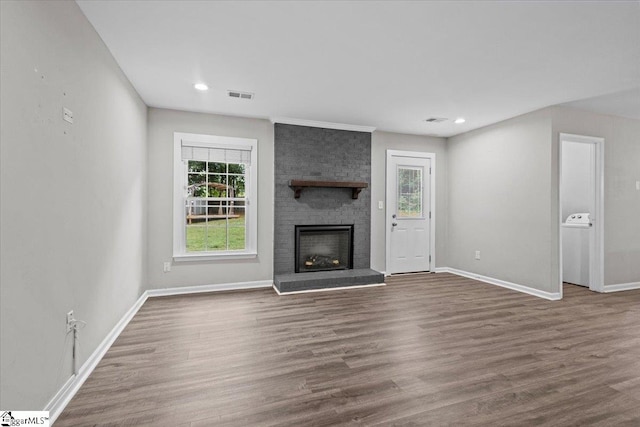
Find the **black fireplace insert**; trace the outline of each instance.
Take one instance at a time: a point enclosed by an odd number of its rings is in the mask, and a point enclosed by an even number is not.
[[[335,270],[353,269],[353,239],[354,225],[295,225],[295,273]]]

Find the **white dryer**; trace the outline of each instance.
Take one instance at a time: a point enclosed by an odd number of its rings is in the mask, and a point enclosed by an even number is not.
[[[562,244],[563,266],[563,281],[574,284],[589,287],[590,232],[591,224],[589,213],[576,213],[568,216],[566,220],[562,225]]]

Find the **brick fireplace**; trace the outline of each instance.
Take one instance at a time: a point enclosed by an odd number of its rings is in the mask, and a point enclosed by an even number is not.
[[[383,275],[370,269],[371,196],[369,187],[371,180],[371,133],[300,126],[276,123],[274,128],[275,136],[275,173],[274,282],[280,292],[381,283]],[[297,256],[296,251],[300,245],[299,230],[312,229],[316,231],[321,227],[337,229],[348,226],[351,239],[349,244],[350,260],[345,261],[345,255],[334,254],[328,241],[317,244],[305,253]],[[304,263],[310,263],[309,267],[322,266],[314,269],[305,267]]]

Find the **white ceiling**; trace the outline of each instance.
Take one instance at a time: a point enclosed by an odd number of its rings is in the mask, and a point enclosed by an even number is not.
[[[574,2],[497,2],[475,1],[439,2],[367,2],[359,1],[325,2],[112,1],[80,0],[76,1],[96,29],[140,95],[149,106],[254,117],[285,117],[368,126],[395,132],[449,136],[547,106],[590,98],[595,100],[574,106],[618,115],[638,115],[640,79],[640,2]],[[230,89],[256,93],[252,101],[227,98],[226,91]],[[205,82],[212,88],[204,94],[192,89],[195,82]],[[452,119],[441,124],[428,124],[423,120],[432,116]],[[465,117],[467,122],[458,126],[451,122],[457,117]],[[614,101],[621,96],[623,105]]]

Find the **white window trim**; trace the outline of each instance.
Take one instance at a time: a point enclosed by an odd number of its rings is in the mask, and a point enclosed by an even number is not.
[[[254,139],[219,136],[174,132],[174,157],[173,161],[174,173],[173,202],[173,260],[177,262],[188,261],[210,261],[257,258],[257,185],[258,141]],[[186,191],[186,165],[182,160],[182,141],[187,141],[191,144],[212,147],[251,150],[251,163],[246,170],[247,180],[250,188],[245,193],[245,209],[246,241],[244,250],[186,253],[186,218],[184,200],[184,195]]]

